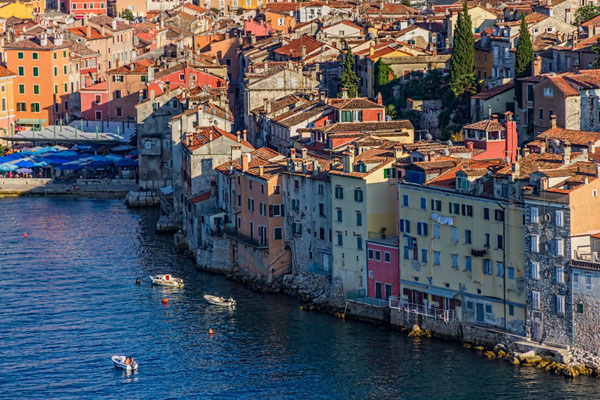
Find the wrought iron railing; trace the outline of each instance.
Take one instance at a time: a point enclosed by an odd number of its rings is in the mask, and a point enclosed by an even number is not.
[[[262,240],[256,237],[251,237],[242,233],[237,231],[235,228],[227,227],[225,231],[227,237],[233,240],[258,248],[268,248],[268,239]]]
[[[356,290],[346,291],[346,299],[350,301],[371,305],[377,307],[389,307],[389,301],[385,299],[381,299],[377,298],[367,297],[365,289],[360,289]]]
[[[449,310],[436,307],[430,305],[426,305],[411,303],[392,295],[389,300],[389,307],[409,313],[417,314],[425,317],[448,322],[456,319],[456,315],[455,310]]]

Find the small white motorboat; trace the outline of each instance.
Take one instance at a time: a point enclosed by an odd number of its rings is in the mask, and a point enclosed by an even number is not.
[[[132,359],[133,363],[127,363],[127,357],[122,355],[115,355],[111,357],[115,367],[123,369],[127,371],[136,371],[138,368],[138,363],[133,360]]]
[[[181,287],[185,285],[183,279],[174,277],[169,274],[158,274],[160,275],[150,276],[152,284],[160,286],[169,287]]]
[[[209,303],[214,305],[223,306],[233,307],[236,305],[236,301],[232,298],[221,297],[217,296],[209,295],[205,294],[204,297]]]

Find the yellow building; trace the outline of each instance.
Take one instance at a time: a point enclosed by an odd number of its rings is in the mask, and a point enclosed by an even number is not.
[[[15,111],[14,92],[14,87],[13,82],[16,75],[15,73],[0,65],[0,138],[14,134]]]
[[[366,151],[355,157],[353,150],[345,153],[342,163],[335,166],[330,170],[332,197],[332,219],[333,277],[341,277],[345,291],[366,289],[366,271],[365,242],[369,237],[385,235],[390,236],[396,235],[395,212],[396,206],[395,181],[392,164],[395,160],[391,151],[371,149]]]
[[[496,161],[470,161],[466,160],[430,179],[426,178],[434,161],[415,163],[405,167],[406,181],[398,184],[398,228],[400,237],[400,290],[402,302],[411,308],[438,311],[449,311],[451,317],[460,321],[487,325],[520,333],[524,332],[526,303],[523,282],[525,267],[525,231],[523,223],[524,206],[514,204],[484,196],[489,173],[498,170],[502,164]]]
[[[33,19],[34,14],[45,13],[45,0],[40,0],[24,1],[18,0],[16,1],[0,1],[0,18],[7,19],[11,17],[16,17],[24,19]]]

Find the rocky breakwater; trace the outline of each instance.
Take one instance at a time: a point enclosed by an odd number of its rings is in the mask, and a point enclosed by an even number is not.
[[[499,344],[492,348],[485,348],[481,346],[473,347],[489,359],[497,359],[506,361],[517,367],[528,367],[542,369],[565,377],[574,378],[581,375],[588,376],[598,376],[600,364],[600,358],[579,351],[580,357],[576,356],[576,350],[571,361],[564,363],[557,360],[549,354],[537,353],[534,350],[522,353],[511,351],[505,344]],[[465,347],[472,347],[466,344]]]
[[[329,277],[311,273],[300,273],[296,275],[289,274],[284,276],[282,280],[282,288],[284,293],[297,297],[299,300],[308,304],[309,309],[324,308],[329,304],[331,284]]]

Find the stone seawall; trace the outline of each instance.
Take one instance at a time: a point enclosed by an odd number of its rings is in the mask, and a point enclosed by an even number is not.
[[[115,180],[81,179],[74,183],[66,183],[56,182],[48,178],[14,178],[10,179],[0,179],[0,196],[46,196],[59,195],[77,197],[123,198],[135,185],[135,181],[117,179]]]
[[[412,329],[414,325],[418,325],[421,329],[431,331],[432,335],[447,339],[461,341],[463,336],[461,325],[457,320],[450,320],[447,322],[442,319],[436,319],[424,316],[407,310],[392,308],[390,312],[390,323],[393,327],[397,327],[407,329]]]

